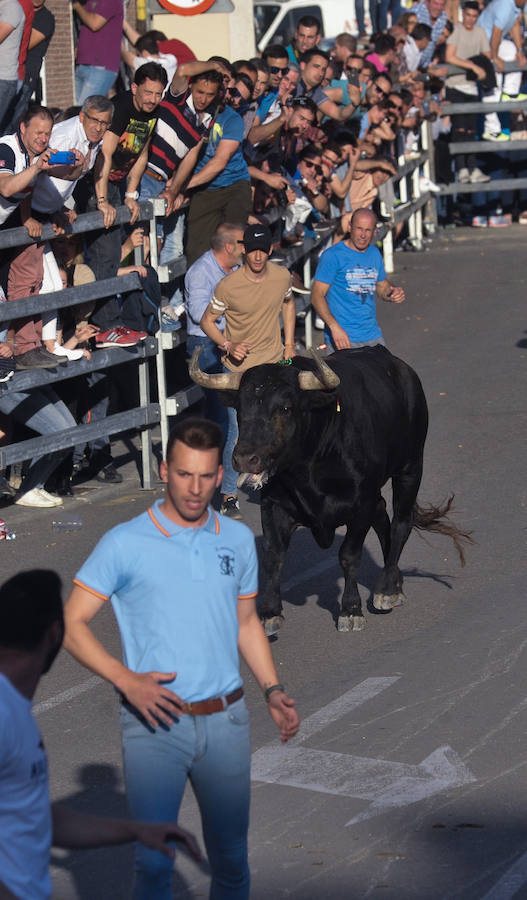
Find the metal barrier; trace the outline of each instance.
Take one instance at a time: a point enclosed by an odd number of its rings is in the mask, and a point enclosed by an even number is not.
[[[90,360],[69,361],[66,366],[57,364],[57,370],[30,370],[17,372],[9,382],[0,384],[0,396],[64,380],[94,371],[103,370],[125,362],[137,362],[138,372],[139,406],[86,425],[79,425],[56,433],[16,443],[0,448],[0,467],[86,442],[105,435],[112,435],[136,428],[140,430],[142,453],[142,483],[144,489],[151,489],[153,476],[153,458],[151,436],[151,426],[160,422],[160,406],[150,400],[149,357],[156,355],[158,350],[157,341],[152,337],[133,347],[95,350]],[[63,290],[35,295],[0,305],[0,323],[50,310],[65,308],[141,288],[137,272]],[[78,234],[104,227],[102,213],[96,211],[79,216],[73,225],[67,228],[68,233]],[[34,242],[25,228],[0,231],[0,249],[24,246]],[[152,202],[141,203],[140,221],[150,220],[155,245],[155,221]],[[118,207],[115,223],[129,222],[131,214],[126,207]],[[51,225],[44,225],[40,241],[56,237]]]

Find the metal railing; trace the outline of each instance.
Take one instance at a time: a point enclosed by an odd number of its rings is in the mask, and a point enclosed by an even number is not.
[[[93,440],[99,437],[117,434],[137,428],[141,435],[143,489],[151,489],[153,478],[153,460],[151,428],[160,421],[160,405],[151,402],[148,358],[157,354],[158,344],[153,336],[132,347],[94,350],[91,360],[68,361],[67,366],[57,364],[57,370],[29,370],[16,372],[9,382],[0,384],[0,397],[13,393],[72,378],[95,371],[105,370],[119,364],[133,362],[137,365],[139,396],[139,406],[104,418],[95,422],[66,429],[51,435],[42,436],[0,447],[0,467]],[[65,308],[135,290],[141,287],[137,272],[50,293],[42,293],[0,304],[0,323],[53,310]],[[72,226],[67,226],[68,233],[79,234],[98,229],[104,226],[102,213],[96,211],[80,215]],[[0,231],[0,249],[26,246],[34,242],[24,227]],[[141,221],[149,220],[155,237],[155,222],[152,202],[141,203]],[[126,207],[118,207],[115,223],[129,222],[131,214]],[[51,225],[44,225],[39,241],[56,237]]]

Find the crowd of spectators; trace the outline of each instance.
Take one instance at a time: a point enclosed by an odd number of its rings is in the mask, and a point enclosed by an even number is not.
[[[229,60],[218,55],[202,61],[183,43],[154,30],[141,35],[124,19],[122,0],[73,1],[77,26],[76,107],[52,111],[40,104],[39,73],[55,24],[43,0],[0,0],[0,230],[25,226],[35,243],[1,252],[0,293],[8,301],[136,271],[142,287],[83,305],[0,323],[0,381],[7,381],[16,370],[66,366],[101,349],[134,346],[158,329],[160,304],[169,329],[179,327],[180,312],[186,304],[192,346],[206,339],[192,310],[210,301],[215,282],[239,265],[243,230],[248,223],[270,222],[273,228],[272,260],[283,263],[287,250],[313,237],[319,245],[346,237],[352,210],[369,207],[379,216],[379,187],[419,152],[420,126],[428,119],[435,139],[437,180],[445,182],[482,183],[513,166],[506,155],[448,154],[447,143],[482,139],[506,144],[514,135],[513,114],[488,113],[483,124],[475,114],[445,116],[441,105],[473,99],[523,101],[521,71],[503,75],[504,60],[523,66],[523,0],[493,0],[486,6],[477,0],[423,0],[408,10],[382,2],[369,4],[374,34],[367,34],[363,8],[357,4],[360,35],[338,34],[328,50],[321,48],[321,23],[311,15],[300,18],[290,45],[269,44],[258,58]],[[102,417],[131,390],[117,368],[94,371],[70,387],[27,389],[0,396],[4,441],[17,421],[43,434]],[[163,197],[167,213],[158,226],[158,254],[162,264],[185,254],[190,277],[172,282],[164,299],[149,257],[148,240],[139,222],[139,200]],[[14,502],[35,507],[59,505],[70,488],[70,471],[56,479],[54,493],[47,482],[61,461],[61,453],[32,461]],[[106,437],[87,448],[77,447],[72,457],[75,477],[120,481]],[[494,194],[469,195],[464,206],[473,225],[503,226],[512,222],[512,195],[506,210]],[[100,211],[105,226],[80,238],[67,233],[79,212]],[[291,265],[292,285],[297,299],[310,294],[299,263]],[[130,209],[130,226],[115,224],[116,209],[123,204]],[[402,225],[394,234],[400,248],[413,249]],[[56,239],[39,240],[44,223],[52,223]],[[438,190],[430,179],[421,179],[421,190]],[[140,247],[143,261],[137,266],[131,255]],[[55,151],[66,151],[66,161],[54,162]],[[210,358],[210,366],[216,371],[222,360]],[[453,211],[443,202],[442,213],[446,218]],[[527,211],[520,209],[520,222],[527,222]],[[13,490],[2,480],[4,493]]]

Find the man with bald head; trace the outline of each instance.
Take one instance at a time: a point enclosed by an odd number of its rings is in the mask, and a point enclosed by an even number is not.
[[[405,299],[404,288],[392,286],[386,276],[382,257],[377,247],[371,245],[377,222],[375,214],[369,208],[360,208],[353,213],[348,234],[342,242],[333,245],[321,255],[317,269],[311,295],[312,306],[325,323],[325,335],[327,343],[337,350],[385,344],[376,317],[376,296],[387,302],[402,303]]]

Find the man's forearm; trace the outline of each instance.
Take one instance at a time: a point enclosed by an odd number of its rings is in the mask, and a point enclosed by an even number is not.
[[[200,321],[200,327],[205,334],[220,347],[225,343],[225,336],[218,328],[215,323],[215,321],[206,311]]]
[[[253,125],[250,130],[248,136],[249,143],[261,143],[273,137],[282,127],[285,121],[285,117],[282,114],[273,119],[269,122],[265,124]]]
[[[190,190],[212,181],[219,173],[223,171],[227,163],[223,163],[223,161],[219,161],[214,157],[207,162],[199,172],[192,176],[187,187]]]
[[[36,177],[39,171],[35,165],[32,165],[17,174],[11,174],[5,173],[0,180],[0,195],[7,199],[17,193],[27,188]]]
[[[134,822],[120,819],[111,819],[79,812],[61,804],[52,804],[53,846],[70,849],[90,848],[104,846],[117,845],[136,840]]]
[[[296,319],[295,299],[292,297],[287,300],[285,300],[282,306],[282,313],[284,336],[284,342],[286,346],[294,346],[294,338]]]
[[[240,623],[238,641],[239,652],[250,669],[262,690],[279,682],[278,676],[267,637],[255,610],[254,614],[247,617]]]
[[[316,281],[312,287],[311,298],[311,303],[317,314],[322,318],[326,325],[330,328],[334,325],[338,324],[336,320],[332,315],[329,309],[325,294],[321,288],[317,286]]]

